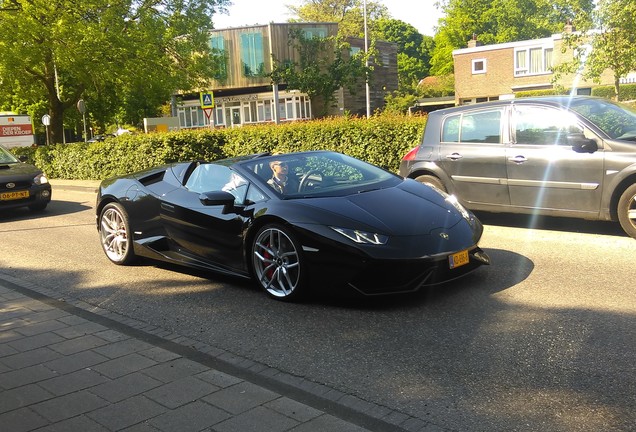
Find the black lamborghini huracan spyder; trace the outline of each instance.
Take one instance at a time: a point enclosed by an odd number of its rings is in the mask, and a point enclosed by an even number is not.
[[[114,264],[130,264],[137,255],[212,271],[253,278],[268,295],[277,299],[294,300],[311,288],[352,287],[366,295],[408,292],[459,277],[489,262],[489,258],[477,245],[483,230],[481,223],[454,198],[430,186],[402,178],[385,170],[345,155],[327,150],[275,155],[263,154],[206,162],[175,163],[124,176],[104,180],[99,187],[96,207],[97,227],[104,252]],[[285,174],[274,178],[274,172]]]

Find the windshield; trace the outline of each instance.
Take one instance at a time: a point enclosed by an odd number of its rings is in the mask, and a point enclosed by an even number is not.
[[[625,105],[614,103],[606,100],[596,99],[588,99],[581,101],[573,101],[570,108],[596,125],[612,139],[623,140],[636,140],[636,112]]]
[[[254,159],[241,163],[244,168],[253,172],[272,190],[286,198],[316,196],[340,196],[352,193],[358,193],[393,186],[403,180],[398,176],[375,166],[345,155],[333,152],[308,152],[269,156]]]
[[[0,164],[17,163],[19,162],[19,160],[6,150],[4,148],[0,147]]]

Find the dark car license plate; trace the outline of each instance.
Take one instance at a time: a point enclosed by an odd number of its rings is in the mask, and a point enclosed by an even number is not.
[[[467,250],[466,250],[450,255],[449,258],[449,265],[451,269],[464,265],[469,263],[469,255]]]
[[[29,191],[17,191],[13,192],[8,192],[0,193],[0,200],[13,200],[27,198],[29,197]]]

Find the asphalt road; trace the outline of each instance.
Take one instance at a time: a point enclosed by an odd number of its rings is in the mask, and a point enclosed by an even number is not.
[[[494,262],[461,280],[411,295],[368,299],[323,297],[299,305],[272,301],[248,282],[149,262],[130,267],[112,266],[100,249],[93,216],[94,193],[57,190],[47,211],[37,216],[23,210],[0,215],[0,272],[56,290],[60,299],[71,297],[150,323],[264,364],[327,385],[435,424],[442,431],[636,431],[636,294],[635,285],[636,241],[625,236],[616,224],[584,221],[478,214],[487,226],[481,245]]]

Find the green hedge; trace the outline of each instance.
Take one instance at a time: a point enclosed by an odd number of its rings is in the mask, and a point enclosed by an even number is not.
[[[125,135],[97,143],[76,143],[16,149],[15,153],[27,155],[30,161],[45,171],[51,178],[97,180],[128,173],[171,162],[191,160],[210,160],[262,152],[293,152],[309,150],[332,150],[347,154],[396,172],[400,161],[406,152],[419,143],[426,121],[426,117],[412,117],[383,115],[368,119],[343,117],[321,120],[273,125],[260,125],[224,130],[193,130],[163,133]]]
[[[564,95],[569,95],[572,89],[558,89],[533,90],[518,92],[516,93],[516,97],[532,97],[541,96]],[[620,101],[631,101],[636,100],[636,84],[622,84],[620,87]],[[614,99],[614,86],[598,86],[592,88],[591,92],[592,96],[601,97],[608,99]]]

